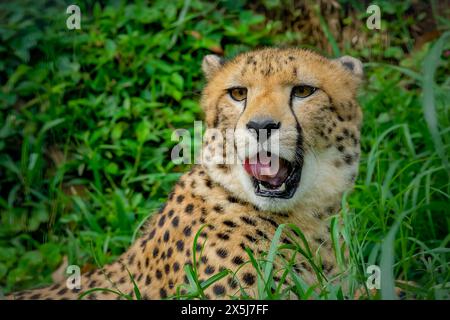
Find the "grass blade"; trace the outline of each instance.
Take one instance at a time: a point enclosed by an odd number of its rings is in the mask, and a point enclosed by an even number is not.
[[[437,152],[440,157],[447,172],[450,176],[450,169],[448,159],[439,131],[439,127],[437,117],[435,97],[434,90],[435,82],[434,80],[436,71],[441,61],[440,57],[447,39],[450,38],[450,32],[445,32],[432,47],[425,58],[422,65],[423,81],[422,85],[423,89],[422,102],[423,113],[434,144]]]

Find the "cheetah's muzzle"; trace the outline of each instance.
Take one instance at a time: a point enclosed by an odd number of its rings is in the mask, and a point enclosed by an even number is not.
[[[244,165],[245,171],[251,176],[254,188],[255,194],[262,197],[279,198],[287,199],[292,198],[296,191],[300,182],[303,162],[302,159],[294,162],[290,162],[284,159],[270,154],[270,151],[267,156],[260,153],[254,158],[245,160]],[[277,161],[277,165],[273,166],[270,168],[274,161]]]

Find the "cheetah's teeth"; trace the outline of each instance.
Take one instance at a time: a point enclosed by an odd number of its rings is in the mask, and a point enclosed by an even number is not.
[[[264,185],[260,183],[259,186],[260,190],[265,191],[285,191],[286,189],[286,183],[284,183],[279,187],[275,189],[270,189],[265,187]]]

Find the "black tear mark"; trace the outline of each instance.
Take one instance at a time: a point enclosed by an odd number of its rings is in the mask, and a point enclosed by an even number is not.
[[[217,107],[216,112],[213,123],[213,127],[216,128],[218,127],[219,121],[219,111]]]

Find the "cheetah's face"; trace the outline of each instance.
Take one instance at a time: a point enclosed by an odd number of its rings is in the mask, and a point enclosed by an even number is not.
[[[235,193],[245,192],[248,200],[263,209],[274,210],[285,210],[311,197],[318,198],[313,192],[322,192],[325,197],[342,192],[351,185],[356,174],[359,151],[359,129],[362,116],[355,99],[356,90],[362,73],[362,65],[358,60],[348,57],[330,60],[308,51],[298,50],[265,49],[241,55],[224,64],[217,56],[205,56],[203,67],[209,81],[204,91],[202,104],[205,109],[208,126],[222,130],[235,128],[234,147],[239,161],[228,167],[238,179],[241,188]]]

